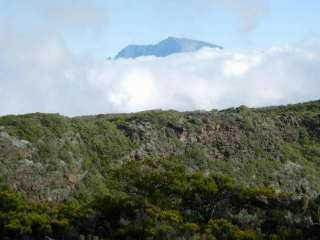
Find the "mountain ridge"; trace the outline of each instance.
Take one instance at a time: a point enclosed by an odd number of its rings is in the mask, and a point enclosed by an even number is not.
[[[161,41],[156,44],[144,45],[129,45],[120,51],[115,57],[115,59],[132,59],[144,56],[166,57],[173,54],[187,52],[191,52],[196,51],[204,47],[222,49],[222,47],[217,45],[201,41],[184,38],[169,37]]]
[[[320,233],[319,223],[320,203],[320,100],[306,103],[275,107],[253,108],[243,106],[222,110],[182,112],[157,110],[126,114],[104,114],[92,116],[66,117],[56,114],[39,113],[20,115],[11,115],[0,117],[0,239],[59,239],[63,240],[88,239],[121,239],[125,240],[140,239],[160,239],[275,240],[317,240]]]
[[[16,116],[12,115],[0,117],[0,174],[10,186],[32,198],[56,201],[62,201],[71,195],[84,192],[98,191],[99,186],[105,185],[106,172],[111,168],[130,161],[137,161],[148,158],[160,159],[173,157],[178,159],[192,171],[201,170],[218,173],[235,178],[239,184],[247,186],[271,186],[279,191],[306,192],[312,196],[320,191],[320,178],[317,172],[320,168],[317,163],[320,153],[320,101],[278,107],[251,109],[244,106],[223,110],[184,112],[155,110],[131,114],[112,114],[69,118],[60,115],[39,113]]]

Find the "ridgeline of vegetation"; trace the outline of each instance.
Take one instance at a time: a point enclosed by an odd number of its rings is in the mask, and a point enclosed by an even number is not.
[[[0,190],[0,239],[43,239],[47,236],[56,239],[227,239],[266,239],[270,240],[317,239],[320,234],[320,160],[320,101],[295,105],[256,109],[242,107],[220,111],[200,112],[148,111],[135,114],[101,115],[89,117],[69,118],[54,114],[33,114],[0,117],[0,174],[2,178]]]

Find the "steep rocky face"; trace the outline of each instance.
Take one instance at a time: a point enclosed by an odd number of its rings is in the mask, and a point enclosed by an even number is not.
[[[248,186],[270,186],[279,191],[305,193],[316,196],[320,189],[320,108],[320,101],[288,106],[259,109],[251,109],[244,107],[220,111],[198,112],[151,111],[132,114],[106,115],[72,118],[49,114],[34,114],[0,117],[0,174],[11,187],[33,199],[60,201],[74,194],[86,195],[104,188],[107,184],[108,170],[129,161],[137,161],[148,158],[161,159],[175,158],[184,163],[190,171],[203,170],[228,175],[237,180],[237,184]]]

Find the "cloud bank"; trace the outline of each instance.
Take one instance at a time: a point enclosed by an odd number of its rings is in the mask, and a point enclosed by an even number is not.
[[[319,98],[320,80],[320,49],[316,43],[298,47],[290,46],[256,50],[226,50],[204,49],[194,53],[178,54],[163,58],[148,57],[134,60],[102,61],[75,56],[71,51],[67,49],[59,38],[45,36],[41,38],[25,38],[21,42],[16,33],[0,32],[0,115],[34,112],[56,112],[70,116],[114,112],[130,112],[151,109],[167,109],[186,110],[222,108],[241,105],[256,106],[275,105],[305,101]]]
[[[115,112],[129,112],[153,109],[166,109],[187,110],[221,108],[241,105],[258,106],[284,104],[310,100],[319,98],[320,80],[320,48],[317,42],[296,46],[277,47],[253,50],[227,50],[203,49],[194,53],[177,54],[164,58],[156,58],[152,57],[133,60],[104,61],[92,58],[78,56],[67,47],[63,40],[65,31],[78,32],[97,30],[104,27],[106,22],[106,10],[88,0],[68,0],[47,1],[33,0],[21,2],[16,6],[13,1],[4,0],[0,6],[8,9],[13,8],[16,15],[0,15],[0,115],[36,112],[53,112],[71,116]],[[266,12],[268,0],[226,0],[220,1],[208,0],[232,9],[242,15],[247,31],[255,26],[256,22]]]

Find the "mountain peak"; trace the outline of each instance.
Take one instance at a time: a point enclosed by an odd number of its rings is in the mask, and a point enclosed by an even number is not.
[[[192,52],[197,51],[204,47],[222,49],[222,47],[217,45],[202,41],[194,40],[186,38],[181,38],[173,37],[169,36],[169,37],[153,45],[129,45],[123,49],[116,55],[115,59],[123,58],[126,59],[132,59],[144,56],[166,57],[173,54],[187,52]]]

